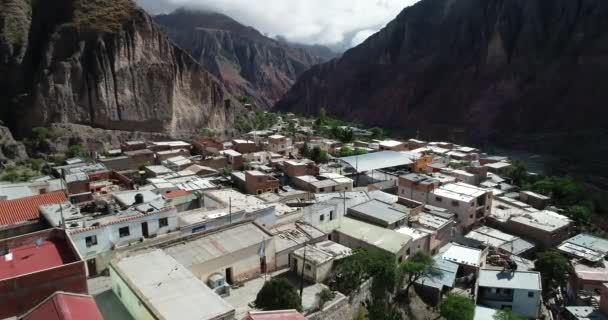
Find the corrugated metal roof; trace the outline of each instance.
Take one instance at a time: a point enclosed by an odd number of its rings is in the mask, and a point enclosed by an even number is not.
[[[81,319],[94,320],[103,320],[103,317],[100,312],[93,297],[86,295],[62,292],[55,292],[54,294],[28,312],[23,318],[23,320],[77,320]]]
[[[432,268],[434,274],[425,276],[420,279],[416,282],[426,286],[433,287],[442,290],[444,286],[447,287],[453,288],[459,266],[459,265],[453,262],[445,260],[440,257],[434,257],[434,263]]]
[[[37,220],[40,217],[39,206],[48,204],[61,203],[67,200],[65,195],[62,191],[58,191],[45,194],[12,200],[4,201],[0,201],[0,225],[9,225],[21,222],[33,220]]]

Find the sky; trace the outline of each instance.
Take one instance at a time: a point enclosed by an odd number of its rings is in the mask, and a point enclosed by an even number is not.
[[[282,36],[292,42],[307,44],[318,44],[333,47],[342,47],[347,48],[358,45],[371,35],[379,30],[399,14],[404,8],[413,4],[419,0],[136,0],[141,7],[154,14],[170,12],[177,8],[181,7],[210,10],[228,15],[243,24],[250,26],[271,37]]]

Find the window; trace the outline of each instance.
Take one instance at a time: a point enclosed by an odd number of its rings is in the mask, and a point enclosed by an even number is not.
[[[452,201],[452,206],[458,207],[459,206],[459,202],[457,201]]]
[[[98,244],[97,238],[96,235],[92,235],[85,238],[86,246],[88,248]]]
[[[159,221],[159,228],[166,227],[168,226],[168,218],[160,218]]]
[[[470,216],[470,219],[473,219],[474,215],[472,213]]]
[[[436,201],[441,202],[442,202],[442,198],[440,197],[435,197]]]
[[[130,230],[128,226],[127,227],[123,227],[119,229],[119,237],[121,238],[130,236]]]
[[[534,296],[534,292],[530,292],[532,291],[528,292],[528,296],[529,298],[533,298]]]
[[[403,258],[401,255],[398,259],[398,262],[401,263],[403,262]]]
[[[324,221],[325,216],[324,215],[320,215],[319,219],[320,221]]]
[[[121,288],[120,286],[119,286],[116,287],[116,292],[120,299],[121,297],[122,299]]]
[[[310,264],[306,264],[305,266],[306,270],[312,270],[312,266]]]
[[[406,252],[407,255],[410,255],[410,248],[408,248]]]
[[[334,218],[334,211],[330,211],[329,221],[330,220],[331,222]]]

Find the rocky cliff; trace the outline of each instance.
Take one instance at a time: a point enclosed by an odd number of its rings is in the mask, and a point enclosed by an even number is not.
[[[245,26],[222,14],[207,12],[196,12],[180,9],[170,14],[156,16],[155,21],[164,26],[172,39],[220,79],[234,95],[251,97],[256,104],[262,107],[271,107],[291,86],[295,81],[296,77],[314,65],[326,61],[331,52],[327,48],[290,45],[284,41],[280,41],[266,37],[253,28]]]
[[[149,16],[128,0],[55,0],[51,1],[3,0],[0,4],[0,115],[6,125],[19,135],[28,134],[30,127],[55,123],[77,123],[104,129],[157,132],[176,134],[198,131],[202,127],[223,129],[231,126],[235,116],[242,108],[217,79],[182,50],[175,46]]]
[[[554,149],[564,149],[565,142],[581,141],[580,136],[595,137],[608,129],[608,110],[604,105],[608,99],[608,0],[423,0],[405,9],[382,30],[339,58],[317,66],[303,74],[292,88],[275,107],[280,110],[314,114],[323,106],[330,114],[372,125],[380,125],[410,135],[419,130],[422,136],[476,142],[513,141],[517,145],[525,137],[534,135],[536,145],[547,145],[550,139]],[[586,134],[573,136],[574,131]]]

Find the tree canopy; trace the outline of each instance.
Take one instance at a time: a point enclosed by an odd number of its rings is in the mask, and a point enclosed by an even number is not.
[[[471,320],[474,318],[475,310],[475,305],[472,300],[465,296],[453,293],[450,293],[442,302],[440,306],[440,315],[447,319],[452,320]]]
[[[274,310],[295,309],[299,311],[302,311],[301,299],[297,292],[296,288],[291,285],[285,278],[275,278],[265,283],[261,290],[257,294],[256,299],[254,303],[257,308],[264,310]]]
[[[543,282],[543,287],[552,287],[564,285],[567,280],[569,275],[573,273],[573,268],[568,259],[555,250],[549,250],[539,254],[535,263],[535,269],[541,273]]]

